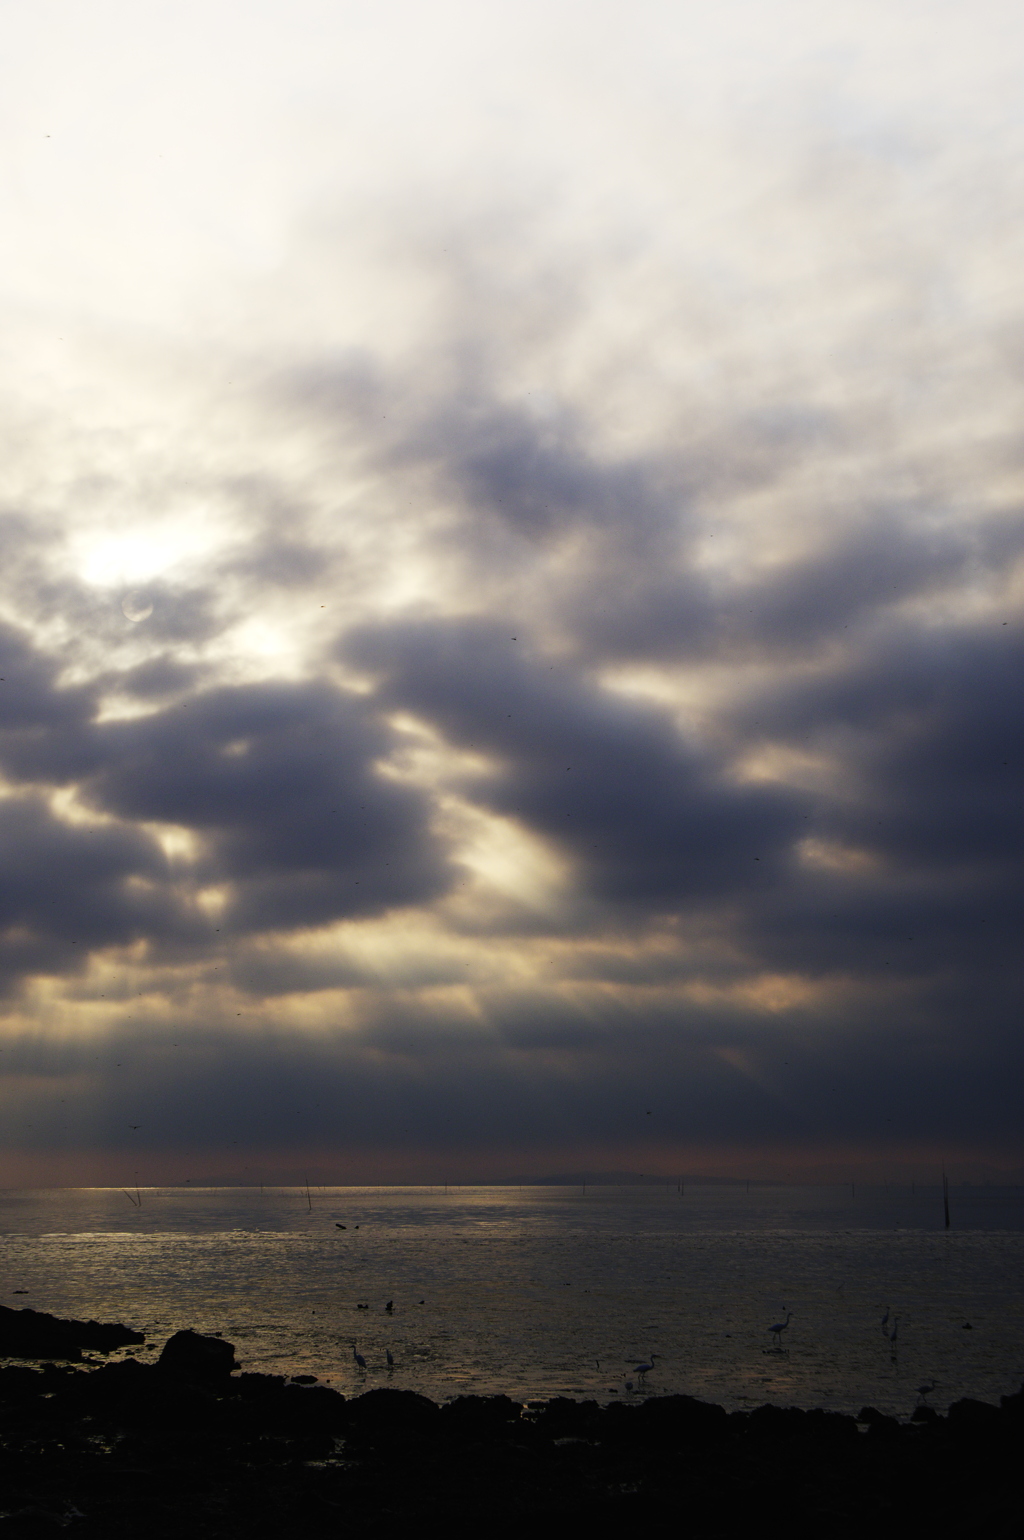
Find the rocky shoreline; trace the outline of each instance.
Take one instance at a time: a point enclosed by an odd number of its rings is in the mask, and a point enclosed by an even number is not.
[[[859,1417],[770,1406],[735,1414],[685,1396],[657,1396],[628,1406],[555,1399],[523,1405],[503,1396],[462,1396],[440,1406],[410,1391],[379,1389],[349,1398],[321,1384],[237,1371],[232,1344],[186,1331],[171,1338],[154,1364],[129,1357],[97,1366],[79,1361],[82,1331],[129,1331],[93,1323],[57,1322],[65,1360],[0,1367],[0,1537],[67,1536],[111,1540],[145,1531],[146,1540],[192,1537],[261,1540],[303,1533],[396,1536],[424,1526],[458,1534],[515,1535],[573,1524],[615,1534],[636,1523],[670,1524],[695,1537],[733,1536],[766,1526],[794,1536],[833,1537],[925,1533],[1008,1538],[1022,1532],[1018,1459],[1024,1454],[1024,1390],[994,1406],[965,1399],[943,1417],[923,1407],[907,1425],[864,1407]],[[24,1320],[33,1357],[50,1317]],[[2,1352],[11,1357],[11,1323],[0,1318]]]

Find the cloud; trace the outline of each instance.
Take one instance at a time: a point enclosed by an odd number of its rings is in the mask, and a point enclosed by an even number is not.
[[[5,912],[15,970],[60,970],[70,965],[72,943],[85,950],[144,937],[155,947],[219,933],[290,929],[428,900],[443,891],[449,879],[443,848],[429,830],[424,795],[381,775],[376,767],[395,740],[365,699],[321,682],[291,682],[193,691],[141,716],[96,720],[96,690],[59,687],[54,670],[23,638],[10,631],[4,639],[5,694],[0,697],[0,761],[15,784],[75,791],[77,822],[56,817],[37,790],[10,797],[0,805],[8,830]],[[119,681],[144,696],[179,693],[195,672],[157,658]],[[198,840],[192,859],[168,861],[151,827],[184,828]],[[207,889],[221,890],[213,911],[196,900]]]
[[[486,622],[424,622],[357,632],[346,640],[343,654],[363,668],[380,672],[379,694],[388,705],[427,719],[457,745],[493,757],[494,768],[463,779],[462,790],[470,799],[520,821],[572,855],[580,880],[601,898],[657,909],[710,900],[768,879],[796,826],[793,800],[777,789],[732,786],[711,755],[686,742],[660,711],[603,690],[569,665],[549,663],[528,641]]]
[[[181,939],[194,929],[169,887],[167,864],[157,843],[130,826],[87,828],[57,820],[39,797],[29,795],[0,800],[0,836],[4,851],[4,878],[0,898],[0,933],[2,937],[2,979],[6,988],[25,975],[79,972],[86,966],[88,951],[156,937]]]
[[[429,43],[448,87],[397,61],[387,24],[266,55],[268,31],[245,33],[252,94],[199,59],[209,122],[236,124],[214,176],[205,133],[164,143],[180,93],[139,110],[139,144],[123,148],[119,108],[86,167],[61,130],[22,152],[50,190],[46,263],[23,234],[6,320],[18,365],[0,378],[14,432],[4,465],[0,617],[0,871],[6,1076],[22,1139],[56,1138],[75,1079],[75,1137],[127,1149],[118,1109],[134,1098],[155,1149],[218,1147],[226,1132],[250,1148],[552,1149],[649,1148],[648,1107],[665,1166],[695,1142],[802,1144],[1011,1140],[1019,1012],[1021,570],[1015,96],[1016,69],[948,16],[907,22],[880,53],[854,13],[821,12],[784,28],[737,4],[665,57],[656,26],[578,30],[510,10],[489,42]],[[118,197],[110,155],[146,197],[106,219]],[[136,214],[171,197],[180,231]],[[82,75],[65,50],[46,91]]]

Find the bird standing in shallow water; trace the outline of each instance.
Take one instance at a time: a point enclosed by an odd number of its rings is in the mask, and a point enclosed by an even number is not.
[[[352,1351],[354,1360],[359,1368],[366,1371],[367,1366],[365,1358],[361,1354],[357,1352],[355,1343],[353,1343]]]
[[[645,1384],[646,1375],[654,1366],[653,1360],[660,1355],[651,1353],[649,1362],[642,1363],[635,1366],[635,1371],[639,1379],[641,1387]]]
[[[774,1340],[776,1346],[781,1347],[781,1333],[788,1328],[792,1316],[792,1312],[788,1312],[784,1322],[774,1324],[769,1329],[770,1333]]]
[[[388,1370],[393,1369],[394,1365],[394,1359],[390,1349],[386,1349],[386,1359]]]

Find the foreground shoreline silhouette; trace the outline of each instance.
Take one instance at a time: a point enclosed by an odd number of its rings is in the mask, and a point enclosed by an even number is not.
[[[1024,1451],[1024,1389],[995,1405],[962,1399],[944,1417],[921,1405],[907,1424],[865,1407],[857,1417],[769,1405],[738,1413],[685,1396],[656,1396],[608,1406],[559,1398],[522,1404],[502,1395],[458,1397],[440,1406],[410,1390],[374,1389],[349,1398],[306,1375],[289,1382],[280,1376],[239,1372],[232,1343],[184,1330],[169,1338],[155,1364],[128,1357],[105,1363],[80,1356],[143,1340],[128,1328],[1,1309],[0,1356],[22,1360],[0,1368],[0,1531],[5,1536],[128,1537],[263,1537],[312,1534],[406,1535],[412,1525],[501,1536],[585,1524],[602,1534],[636,1521],[670,1523],[697,1537],[744,1535],[770,1521],[795,1536],[834,1536],[934,1532],[997,1537],[1018,1532],[1020,1456]]]

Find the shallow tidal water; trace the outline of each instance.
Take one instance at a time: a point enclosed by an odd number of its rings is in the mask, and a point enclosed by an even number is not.
[[[768,1402],[855,1412],[866,1403],[902,1417],[913,1411],[920,1383],[938,1382],[928,1401],[940,1409],[964,1395],[995,1401],[1024,1382],[1024,1191],[993,1188],[954,1189],[952,1230],[944,1231],[938,1189],[756,1188],[687,1186],[682,1195],[673,1187],[312,1188],[141,1189],[139,1208],[116,1188],[0,1192],[0,1302],[72,1317],[122,1321],[147,1333],[153,1357],[170,1332],[186,1327],[224,1334],[248,1371],[315,1374],[346,1394],[386,1385],[416,1390],[438,1401],[458,1394],[503,1392],[523,1401],[560,1395],[628,1400],[651,1394],[687,1393],[739,1410]],[[884,1311],[899,1319],[895,1351],[880,1327]],[[792,1312],[780,1349],[773,1349],[768,1328]],[[642,1382],[634,1367],[653,1355],[654,1367]],[[354,1344],[368,1363],[363,1372],[352,1357]]]

